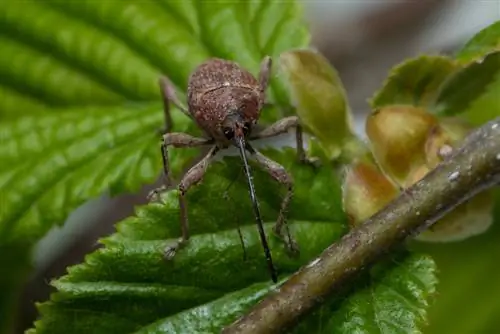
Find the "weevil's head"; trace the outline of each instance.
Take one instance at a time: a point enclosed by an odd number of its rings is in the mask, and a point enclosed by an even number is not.
[[[236,110],[228,113],[222,124],[221,129],[225,138],[232,143],[236,143],[239,138],[246,139],[250,133],[252,128],[255,123],[254,121],[246,119],[238,110]]]
[[[246,139],[250,134],[259,117],[260,105],[258,98],[254,92],[245,90],[239,91],[233,88],[231,92],[231,97],[226,100],[224,117],[221,123],[220,129],[225,139],[234,143],[237,138],[241,138]]]

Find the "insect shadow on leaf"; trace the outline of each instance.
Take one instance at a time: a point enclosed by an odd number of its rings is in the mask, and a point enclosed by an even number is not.
[[[165,184],[149,193],[150,200],[159,199],[159,194],[167,188],[171,182],[169,170],[168,145],[177,148],[211,146],[207,154],[195,165],[185,173],[178,184],[181,233],[181,237],[174,243],[165,248],[165,257],[168,261],[173,258],[178,250],[187,244],[190,236],[185,196],[190,187],[201,181],[209,165],[218,152],[233,146],[239,150],[248,184],[253,209],[258,228],[259,234],[273,282],[277,283],[277,274],[265,234],[252,176],[247,159],[247,153],[274,179],[288,189],[282,201],[278,217],[273,229],[275,233],[285,244],[290,255],[299,255],[299,248],[289,231],[286,221],[286,213],[293,194],[293,179],[283,166],[265,156],[251,146],[249,141],[277,136],[295,127],[298,159],[302,162],[307,162],[303,146],[302,129],[297,116],[286,117],[255,133],[252,131],[258,120],[262,109],[266,103],[266,90],[268,86],[272,61],[270,57],[266,57],[262,60],[258,79],[233,61],[216,58],[210,59],[198,66],[190,75],[187,91],[187,108],[178,98],[172,84],[167,77],[162,77],[159,82],[163,100],[166,125],[165,133],[162,137],[161,151],[163,162]],[[170,103],[174,104],[178,109],[193,120],[204,132],[205,138],[195,137],[185,133],[170,132],[172,128],[172,119],[170,115]]]

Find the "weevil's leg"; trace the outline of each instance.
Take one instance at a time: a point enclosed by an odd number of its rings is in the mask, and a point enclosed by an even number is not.
[[[299,248],[296,242],[292,237],[288,226],[286,222],[286,213],[293,195],[293,180],[290,174],[286,171],[284,167],[260,153],[247,144],[247,150],[251,153],[253,158],[278,182],[286,186],[287,192],[282,201],[277,221],[273,229],[276,234],[285,242],[289,251],[293,254],[299,254]],[[285,227],[286,239],[283,231],[283,227]]]
[[[302,127],[297,116],[289,116],[291,117],[286,117],[272,124],[268,127],[257,133],[250,135],[249,139],[253,140],[272,137],[288,132],[290,128],[295,128],[296,138],[297,153],[299,161],[305,163],[312,163],[307,157],[305,152],[303,140],[303,132]]]
[[[269,84],[269,81],[271,72],[272,62],[272,58],[268,56],[265,56],[261,62],[259,76],[259,84],[261,93],[265,98],[265,92]]]
[[[189,239],[189,227],[187,209],[187,205],[185,199],[186,194],[190,187],[201,181],[209,164],[219,149],[215,144],[206,155],[184,175],[178,186],[179,194],[180,223],[181,225],[181,236],[174,244],[170,245],[165,248],[165,257],[168,261],[174,257],[177,250],[184,246]]]
[[[173,123],[170,111],[170,103],[172,103],[182,112],[191,118],[191,116],[188,110],[182,103],[177,96],[175,89],[173,85],[167,77],[163,76],[159,79],[159,84],[163,102],[165,122],[165,129],[162,130],[162,133],[167,133],[171,131],[172,127],[172,123]]]
[[[162,137],[161,150],[163,166],[163,170],[164,184],[160,187],[153,190],[149,193],[148,197],[150,200],[159,199],[159,194],[163,191],[170,185],[171,181],[169,169],[168,146],[172,146],[177,148],[188,147],[194,147],[212,144],[213,140],[195,137],[184,133],[167,133]]]

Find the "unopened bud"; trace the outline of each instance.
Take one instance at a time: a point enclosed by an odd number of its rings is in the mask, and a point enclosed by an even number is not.
[[[352,137],[350,114],[349,115],[345,90],[336,71],[324,56],[314,51],[305,49],[285,52],[280,57],[280,64],[290,88],[297,113],[306,131],[317,137],[321,145],[329,159],[333,159],[339,156],[342,150],[342,145],[346,138]]]
[[[343,186],[343,201],[344,209],[349,218],[351,225],[357,225],[370,217],[377,212],[394,198],[398,195],[398,190],[382,173],[375,165],[363,162],[357,162],[347,168]]]
[[[428,134],[431,128],[437,124],[437,118],[426,111],[425,109],[406,105],[395,105],[381,108],[374,112],[368,117],[366,125],[366,132],[371,144],[373,154],[381,169],[399,185],[403,185],[411,171],[425,162],[425,152],[424,148]]]

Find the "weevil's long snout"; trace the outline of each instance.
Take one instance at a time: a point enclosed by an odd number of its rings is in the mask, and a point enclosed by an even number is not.
[[[266,260],[271,276],[273,282],[276,283],[277,281],[277,273],[273,263],[272,257],[264,229],[260,211],[256,196],[255,190],[249,165],[247,159],[245,151],[245,141],[244,137],[242,133],[239,135],[235,135],[235,140],[239,149],[241,158],[243,162],[245,174],[247,179],[251,201],[259,234],[264,251],[265,256]],[[244,131],[240,128],[237,128],[241,131]]]

